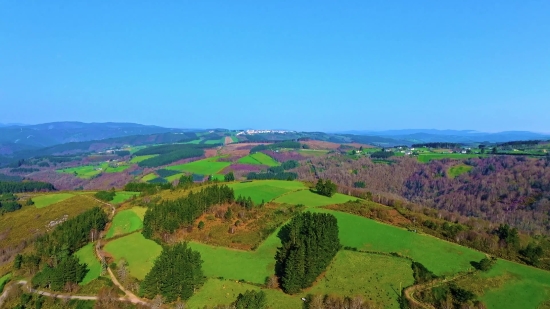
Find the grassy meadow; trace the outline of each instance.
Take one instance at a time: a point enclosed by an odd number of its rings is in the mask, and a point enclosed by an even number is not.
[[[418,161],[422,163],[428,163],[433,160],[450,159],[456,159],[458,160],[463,159],[474,158],[483,157],[486,155],[475,154],[471,154],[451,153],[422,153],[418,155]]]
[[[153,154],[155,155],[148,155],[136,156],[132,158],[129,162],[133,164],[136,164],[142,161],[158,156],[159,155]]]
[[[247,155],[247,156],[241,158],[237,161],[238,163],[256,165],[278,166],[281,165],[271,157],[263,153],[259,152],[256,153]]]
[[[83,247],[75,253],[76,257],[79,259],[80,263],[84,263],[87,264],[88,271],[86,275],[80,285],[85,285],[92,281],[92,280],[96,279],[100,276],[101,270],[101,265],[96,256],[94,250],[95,252],[94,243],[90,243]]]
[[[73,194],[67,193],[58,193],[56,194],[49,194],[36,196],[32,198],[35,207],[38,208],[43,208],[70,198],[74,196]]]
[[[145,207],[133,207],[135,208],[119,211],[115,216],[112,221],[110,228],[107,233],[106,236],[107,239],[120,235],[127,234],[132,232],[143,228],[143,216],[145,212]]]
[[[306,189],[303,183],[294,181],[268,180],[263,181],[233,183],[229,185],[235,192],[235,196],[251,197],[255,204],[259,204],[263,201],[268,202],[286,193],[298,190]]]
[[[123,258],[128,262],[128,267],[131,275],[140,280],[143,280],[152,267],[155,259],[161,253],[162,249],[156,242],[144,238],[142,234],[137,232],[132,234],[119,238],[107,243],[104,247],[104,250],[110,253],[115,259],[117,263]]]
[[[191,173],[203,175],[208,175],[215,174],[222,170],[230,165],[230,162],[217,162],[218,157],[212,157],[188,163],[170,166],[166,167],[167,170],[172,170]]]
[[[4,275],[1,277],[0,278],[0,293],[2,292],[4,287],[6,284],[11,278],[11,273],[7,273],[9,274]]]
[[[295,205],[298,204],[302,204],[309,207],[315,207],[324,206],[332,204],[336,204],[348,202],[350,200],[357,200],[357,198],[342,194],[338,193],[331,197],[328,197],[317,194],[308,190],[300,190],[298,191],[292,192],[284,195],[274,200],[274,202],[279,203],[283,203]]]
[[[473,167],[468,165],[463,164],[459,164],[461,165],[458,165],[450,167],[447,173],[447,176],[450,178],[454,178],[466,173],[467,173],[473,169]]]
[[[116,173],[124,171],[132,165],[126,164],[121,164],[114,167],[109,166],[110,163],[104,162],[100,164],[86,165],[75,167],[67,168],[56,170],[58,173],[72,174],[77,177],[85,179],[90,179],[104,172],[107,173]]]
[[[130,199],[134,196],[139,196],[140,194],[140,192],[121,191],[117,191],[114,198],[113,199],[110,203],[115,204],[119,204],[124,202]]]

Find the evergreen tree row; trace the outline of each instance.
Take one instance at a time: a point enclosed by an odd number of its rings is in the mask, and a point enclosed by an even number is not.
[[[35,247],[36,251],[39,256],[46,257],[52,260],[54,264],[73,254],[79,249],[85,245],[91,240],[97,239],[99,232],[104,229],[108,221],[108,215],[99,207],[95,207],[79,215],[60,224],[51,232],[38,238],[35,243]]]
[[[157,295],[162,295],[166,301],[171,302],[178,299],[187,300],[192,296],[195,290],[200,288],[206,280],[202,270],[202,262],[200,253],[189,248],[187,243],[181,243],[170,247],[164,247],[162,253],[155,261],[153,268],[146,276],[140,287],[140,292],[142,296],[152,299]]]
[[[45,191],[49,191],[56,190],[52,184],[44,182],[28,181],[22,182],[0,181],[0,194],[7,193],[20,193],[24,192]]]
[[[172,233],[176,230],[186,225],[192,224],[198,217],[208,210],[211,206],[226,203],[230,203],[234,201],[234,193],[232,189],[225,185],[220,186],[214,185],[202,189],[196,193],[192,192],[186,197],[171,201],[165,201],[151,207],[146,211],[144,219],[143,235],[147,238],[152,238],[155,234]]]
[[[341,247],[338,235],[338,229],[337,220],[333,215],[317,213],[306,212],[298,215],[291,220],[287,225],[283,226],[277,237],[281,238],[282,247],[278,248],[276,256],[276,273],[280,279],[281,286],[284,291],[288,293],[298,293],[303,289],[311,286],[316,279],[328,266]]]
[[[32,279],[32,285],[35,287],[39,287],[51,289],[57,291],[59,291],[65,288],[67,284],[76,284],[82,281],[88,271],[86,264],[80,264],[78,258],[74,256],[67,256],[60,261],[57,265],[53,266],[46,265],[43,270],[36,274]]]
[[[113,200],[116,194],[116,193],[113,188],[113,190],[107,191],[99,191],[94,194],[94,196],[98,199],[108,202]]]
[[[124,190],[126,191],[137,192],[141,192],[145,194],[154,194],[161,190],[171,189],[172,187],[171,183],[157,184],[150,183],[146,183],[130,182],[125,185]]]
[[[248,210],[250,210],[254,207],[254,203],[251,197],[245,198],[240,195],[239,195],[235,201],[238,204]]]

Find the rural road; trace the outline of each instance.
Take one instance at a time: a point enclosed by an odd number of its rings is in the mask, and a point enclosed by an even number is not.
[[[411,286],[407,288],[403,291],[404,296],[410,303],[414,304],[415,308],[436,309],[435,307],[430,304],[427,304],[419,301],[414,297],[414,293],[425,289],[430,287],[434,287],[441,284],[449,282],[468,276],[472,275],[476,273],[476,271],[472,271],[465,274],[460,274],[454,277],[448,279],[436,280],[421,284]]]

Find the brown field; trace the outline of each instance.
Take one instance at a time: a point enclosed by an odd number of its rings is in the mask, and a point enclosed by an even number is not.
[[[227,136],[228,137],[225,137],[224,143],[225,145],[233,143],[233,139],[231,137]]]
[[[213,207],[211,211],[203,215],[194,222],[193,226],[178,230],[169,240],[172,241],[192,240],[211,245],[220,246],[243,250],[252,250],[257,246],[278,227],[290,218],[294,212],[288,207],[275,204],[267,204],[262,207],[255,206],[250,211],[239,205],[226,205]],[[225,219],[224,216],[228,208],[231,208],[233,215],[231,219]],[[204,227],[202,230],[197,227],[200,221],[204,222]]]

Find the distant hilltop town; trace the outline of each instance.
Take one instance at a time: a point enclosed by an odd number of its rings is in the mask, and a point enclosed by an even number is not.
[[[282,134],[294,132],[294,131],[276,130],[246,130],[238,133],[235,135],[250,135],[257,134],[274,133],[278,133]]]

